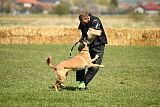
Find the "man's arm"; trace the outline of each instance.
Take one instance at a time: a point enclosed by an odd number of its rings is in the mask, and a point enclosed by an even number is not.
[[[80,30],[81,30],[82,35],[80,39],[79,40],[80,43],[84,38],[88,38],[87,33],[83,28],[81,24],[81,22],[78,28]]]
[[[91,37],[92,36],[100,36],[102,32],[100,27],[101,23],[99,19],[97,18],[95,18],[92,22],[92,23],[87,33],[87,35]]]

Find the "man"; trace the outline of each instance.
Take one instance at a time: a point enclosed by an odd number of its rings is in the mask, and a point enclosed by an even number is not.
[[[80,29],[82,33],[82,38],[81,36],[80,41],[84,39],[84,38],[88,38],[88,37],[87,33],[89,28],[91,28],[97,30],[101,30],[101,35],[96,37],[90,45],[89,47],[89,51],[91,58],[91,59],[95,57],[97,55],[99,55],[98,59],[94,62],[93,63],[97,64],[101,64],[103,56],[105,45],[106,43],[107,45],[107,39],[101,22],[99,18],[92,15],[85,11],[84,11],[80,13],[79,17],[80,23],[78,29]],[[99,69],[100,68],[94,67],[90,67],[92,68],[88,68],[88,71],[85,75],[85,69],[77,71],[76,74],[76,80],[79,81],[80,81],[78,88],[83,89],[87,88],[88,83],[90,82],[95,75]]]

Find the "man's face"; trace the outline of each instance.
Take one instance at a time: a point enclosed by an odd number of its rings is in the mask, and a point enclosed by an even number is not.
[[[90,20],[90,16],[82,18],[81,23],[84,25],[88,24]]]

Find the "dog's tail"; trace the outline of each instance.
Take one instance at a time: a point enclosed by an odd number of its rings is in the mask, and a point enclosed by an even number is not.
[[[52,57],[50,55],[46,60],[47,65],[52,68],[56,69],[56,66],[51,63],[52,61]]]

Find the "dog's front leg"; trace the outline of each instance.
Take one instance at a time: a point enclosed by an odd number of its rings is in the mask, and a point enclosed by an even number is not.
[[[104,65],[92,64],[91,64],[87,67],[104,67]]]
[[[92,62],[96,61],[99,56],[100,55],[96,55],[95,58],[91,59],[91,63]]]

